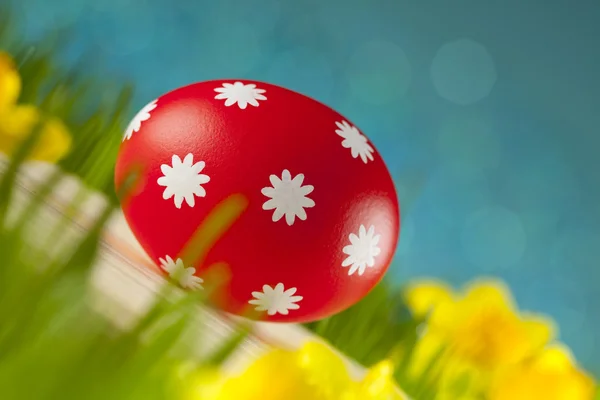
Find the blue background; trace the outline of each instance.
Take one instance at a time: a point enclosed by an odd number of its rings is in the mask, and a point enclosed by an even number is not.
[[[458,285],[483,274],[505,278],[522,308],[550,314],[560,323],[563,338],[583,364],[600,374],[600,313],[595,305],[600,303],[600,157],[600,2],[589,0],[456,0],[452,1],[364,0],[165,1],[153,0],[19,0],[19,5],[33,37],[53,26],[75,23],[80,48],[105,58],[100,71],[134,80],[137,87],[135,106],[140,107],[162,93],[195,81],[235,77],[270,81],[313,96],[348,116],[368,135],[385,158],[397,182],[403,211],[403,225],[398,253],[390,275],[399,282],[432,275]]]

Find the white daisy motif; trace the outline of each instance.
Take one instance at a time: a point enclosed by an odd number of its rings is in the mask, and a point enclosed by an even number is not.
[[[263,210],[274,210],[272,217],[272,222],[278,222],[285,214],[285,220],[289,226],[293,225],[297,216],[300,220],[307,220],[307,215],[304,208],[310,208],[315,206],[315,202],[306,196],[315,190],[312,185],[302,185],[304,180],[304,174],[298,174],[293,179],[290,173],[287,169],[282,172],[282,179],[275,175],[269,177],[272,187],[266,187],[261,190],[262,194],[271,198],[262,205]]]
[[[151,116],[150,112],[154,110],[157,106],[157,100],[155,100],[143,107],[135,116],[130,122],[126,129],[123,139],[123,141],[131,139],[133,132],[138,132],[141,127],[142,122],[147,121]]]
[[[172,155],[172,165],[164,164],[161,165],[161,170],[163,174],[157,181],[160,186],[164,186],[163,199],[167,200],[174,196],[174,203],[177,208],[181,208],[184,199],[190,207],[195,207],[195,196],[202,197],[206,197],[206,191],[201,185],[210,182],[210,176],[199,173],[205,168],[205,161],[200,161],[193,164],[193,153],[188,153],[182,161],[178,155]]]
[[[202,288],[203,279],[194,275],[196,273],[196,269],[192,267],[185,267],[182,259],[178,257],[175,261],[168,255],[164,258],[159,258],[161,268],[169,274],[169,277],[179,284],[182,288],[197,290]]]
[[[342,122],[335,122],[338,128],[335,132],[344,139],[342,142],[342,147],[351,149],[351,154],[354,159],[360,156],[363,162],[366,163],[374,160],[373,154],[374,150],[372,146],[370,146],[366,137],[360,133],[358,129],[354,126],[349,124],[347,121],[343,120]]]
[[[342,251],[348,256],[342,263],[342,267],[350,267],[347,275],[353,275],[357,270],[359,275],[363,275],[367,267],[373,267],[375,262],[375,257],[379,255],[381,251],[379,247],[377,247],[381,235],[375,235],[375,229],[373,225],[367,230],[364,225],[360,225],[358,236],[352,232],[349,236],[350,245],[345,246]]]
[[[230,83],[223,83],[221,87],[213,89],[220,94],[215,95],[215,99],[221,100],[225,99],[226,100],[224,104],[228,107],[236,103],[240,109],[246,109],[248,104],[256,107],[260,106],[258,100],[266,100],[267,98],[263,94],[267,90],[257,88],[255,84],[246,84],[238,81],[232,84]]]
[[[298,288],[292,288],[285,290],[283,283],[279,283],[273,288],[268,285],[264,285],[262,292],[252,292],[253,299],[249,301],[249,304],[255,305],[255,311],[267,311],[268,315],[272,316],[278,313],[284,315],[288,315],[290,310],[296,310],[301,307],[296,303],[302,300],[303,296],[294,296]]]

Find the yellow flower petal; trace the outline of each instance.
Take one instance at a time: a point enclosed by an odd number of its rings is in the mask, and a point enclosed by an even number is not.
[[[456,330],[464,318],[464,316],[469,314],[469,309],[462,304],[453,299],[448,301],[440,301],[432,310],[426,325],[433,329],[439,330],[448,334]]]
[[[312,389],[305,381],[302,370],[296,362],[296,353],[289,351],[277,349],[264,354],[255,361],[240,375],[227,379],[218,398],[220,400],[238,399],[243,400],[247,399],[276,400],[282,399],[299,400],[312,397],[313,393]]]
[[[346,365],[340,355],[334,351],[331,347],[326,344],[319,341],[308,341],[298,351],[298,360],[300,365],[305,368],[335,368],[344,370],[346,369]]]
[[[444,297],[438,297],[429,320],[429,324],[433,327],[450,331],[458,329],[472,315],[486,314],[488,310],[493,310],[497,314],[513,315],[513,301],[509,289],[500,281],[492,279],[479,279],[470,283],[465,287],[463,295],[452,298]]]
[[[361,384],[364,394],[370,398],[392,392],[394,391],[394,385],[393,374],[394,368],[392,363],[386,360],[377,364],[368,370],[366,375]]]
[[[410,364],[407,371],[408,375],[413,378],[418,378],[431,366],[433,366],[432,373],[438,373],[440,368],[442,368],[442,362],[445,357],[445,352],[447,344],[446,337],[433,330],[427,330],[421,337],[415,345],[410,356]]]
[[[509,289],[502,281],[490,278],[483,278],[471,282],[465,289],[465,295],[462,300],[464,303],[476,306],[495,307],[502,309],[514,310],[515,309],[513,297]]]
[[[291,400],[357,400],[362,398],[351,397],[357,392],[358,384],[351,379],[346,365],[341,356],[325,343],[319,342],[308,342],[301,348],[295,351],[276,349],[269,351],[255,360],[243,371],[237,375],[218,379],[205,374],[204,378],[198,381],[200,386],[195,388],[193,393],[202,393],[204,397],[196,397],[211,400],[278,400],[282,399]]]
[[[335,400],[405,400],[406,396],[402,393],[396,385],[393,376],[394,369],[392,362],[388,360],[384,360],[369,369],[361,382],[354,382],[347,386],[347,390],[336,397]]]
[[[18,105],[5,110],[0,114],[0,152],[12,157],[14,152],[33,131],[40,118],[40,113],[37,108],[31,105]],[[58,161],[67,153],[71,146],[71,136],[68,130],[62,122],[54,117],[45,122],[37,142],[28,157],[29,160],[52,162]]]
[[[0,111],[5,109],[13,105],[17,102],[21,89],[21,80],[13,60],[7,53],[0,51]]]
[[[521,323],[527,334],[529,339],[531,350],[529,351],[536,352],[545,347],[556,336],[558,328],[557,329],[555,322],[551,319],[540,315],[536,315],[525,313],[521,315],[522,321]]]
[[[519,366],[501,375],[491,387],[488,397],[491,400],[528,400],[532,399],[557,400],[592,400],[596,390],[596,384],[589,376],[574,366],[569,367],[563,363],[567,361],[564,354],[550,350],[550,354],[543,355],[546,360],[540,363],[539,360]],[[548,369],[546,362],[551,359],[552,368]],[[561,365],[561,369],[554,369],[556,362]]]
[[[22,140],[29,135],[35,125],[39,120],[40,114],[36,107],[32,105],[20,105],[0,110],[0,137],[7,137]]]
[[[59,120],[54,118],[47,121],[44,126],[37,144],[27,159],[38,161],[44,161],[53,163],[58,161],[65,156],[70,149],[71,145],[71,136],[65,125]]]
[[[334,351],[331,347],[324,343],[315,341],[311,341],[306,343],[298,352],[298,364],[304,371],[308,384],[318,388],[324,396],[334,397],[343,390],[350,384],[351,378],[346,364],[339,354]]]
[[[563,344],[555,343],[546,348],[534,361],[534,365],[538,369],[549,371],[560,371],[562,372],[571,370],[576,363],[574,358],[569,348]]]
[[[464,287],[461,295],[449,295],[443,284],[431,283],[413,285],[406,296],[411,307],[421,312],[431,309],[424,333],[415,346],[408,370],[409,377],[418,379],[425,371],[439,377],[439,399],[469,398],[487,391],[497,375],[513,369],[535,356],[554,338],[556,329],[552,320],[541,316],[524,313],[520,314],[508,287],[498,279],[477,279]],[[545,356],[537,361],[560,365],[565,363],[566,358],[548,351]],[[576,387],[563,384],[564,388],[555,387],[556,391],[564,394],[567,387]],[[507,400],[511,397],[507,395],[494,400]],[[542,398],[532,394],[532,398]]]
[[[481,368],[490,371],[508,365],[517,363],[533,355],[546,345],[554,335],[554,327],[552,321],[538,316],[519,316],[509,290],[501,281],[489,279],[475,281],[468,285],[465,294],[457,301],[440,303],[433,312],[429,321],[429,329],[439,331],[440,336],[446,335],[446,341],[454,356],[471,362]]]
[[[343,358],[325,342],[307,342],[303,347],[294,351],[278,349],[269,351],[254,361],[240,374],[233,376],[225,376],[216,370],[201,371],[192,382],[188,395],[184,400],[206,399],[211,400],[367,400],[404,400],[405,397],[394,384],[392,362],[384,361],[369,369],[363,381],[356,381],[351,378]]]
[[[12,157],[14,152],[30,133],[38,122],[40,117],[39,113],[36,107],[29,105],[24,105],[20,106],[16,106],[0,111],[0,152]]]
[[[591,400],[596,390],[596,383],[583,371],[578,368],[570,351],[567,347],[559,343],[555,343],[545,349],[531,361],[518,365],[498,375],[490,390],[489,400],[522,400],[534,398],[540,398],[546,400]]]
[[[207,400],[219,400],[226,378],[218,369],[204,369],[197,372],[193,378],[189,381],[183,381],[179,383],[183,386],[189,385],[189,389],[185,391],[184,400],[196,400],[200,399]]]
[[[452,292],[449,287],[439,282],[426,280],[412,284],[404,290],[405,301],[415,317],[424,317],[441,302],[449,300],[452,298]]]

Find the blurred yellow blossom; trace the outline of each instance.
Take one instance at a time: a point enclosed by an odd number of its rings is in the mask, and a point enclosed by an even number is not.
[[[537,356],[522,364],[499,374],[490,390],[489,400],[529,400],[533,399],[554,400],[592,400],[596,391],[596,384],[592,378],[578,368],[569,350],[561,344],[553,344]]]
[[[277,349],[271,350],[254,361],[241,374],[229,376],[213,371],[204,371],[199,374],[186,400],[204,399],[209,400],[308,400],[400,400],[405,399],[397,390],[393,382],[392,374],[393,370],[389,362],[383,362],[370,369],[362,381],[352,379],[344,360],[328,346],[319,342],[309,342],[296,351]]]
[[[441,282],[430,280],[432,281],[424,281],[413,284],[405,291],[404,295],[408,306],[415,317],[420,318],[425,317],[430,311],[434,309],[436,305],[443,301],[448,301],[452,300],[452,292],[450,287]]]
[[[62,158],[69,150],[71,146],[71,136],[67,128],[60,119],[54,118],[50,118],[45,122],[38,142],[29,156],[30,160],[55,162]]]
[[[454,293],[443,284],[433,281],[416,282],[406,289],[407,304],[416,316],[428,316],[420,338],[413,351],[409,373],[416,378],[428,368],[430,373],[438,375],[441,388],[439,399],[455,397],[458,392],[482,391],[496,372],[520,363],[539,352],[554,337],[555,329],[552,321],[543,317],[519,312],[507,287],[497,280],[488,279],[471,282],[462,293]]]
[[[21,89],[21,81],[13,60],[9,55],[4,52],[0,51],[0,110],[4,109],[15,104],[17,102]]]
[[[21,88],[21,80],[12,58],[4,52],[0,52],[0,152],[10,156],[27,137],[42,118],[40,111],[35,106],[17,104]],[[68,151],[71,145],[71,137],[67,129],[61,121],[55,118],[50,118],[44,122],[39,140],[28,157],[29,160],[55,162],[62,158]]]
[[[407,398],[398,388],[393,377],[394,367],[390,361],[384,360],[368,370],[366,375],[363,380],[357,383],[355,388],[349,391],[344,400],[405,400]]]
[[[271,350],[252,362],[241,374],[217,378],[213,372],[203,372],[194,386],[189,399],[225,400],[282,399],[296,400],[309,399],[333,399],[335,395],[346,389],[351,381],[349,374],[342,360],[331,350],[321,343],[309,343],[297,351],[278,349]]]

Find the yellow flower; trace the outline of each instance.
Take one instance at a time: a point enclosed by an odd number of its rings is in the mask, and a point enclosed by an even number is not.
[[[343,400],[405,400],[407,398],[398,388],[393,377],[394,367],[390,361],[384,360],[368,370],[364,379],[356,384],[356,388],[350,390],[347,396]]]
[[[33,130],[40,121],[42,117],[38,109],[31,105],[18,105],[17,101],[21,90],[21,80],[13,61],[8,54],[0,51],[0,152],[12,157],[14,152]],[[28,156],[28,160],[55,162],[61,159],[68,151],[71,145],[71,137],[67,129],[61,121],[55,118],[50,118],[44,122],[38,141]]]
[[[8,54],[0,51],[0,110],[4,109],[15,104],[19,96],[21,89],[21,80],[13,60]]]
[[[596,391],[596,383],[585,372],[578,368],[569,350],[561,344],[555,344],[550,346],[540,354],[531,360],[507,371],[499,375],[492,386],[488,398],[492,400],[528,400],[532,399],[555,400],[592,400]]]
[[[189,400],[195,399],[220,400],[284,400],[302,400],[309,399],[320,400],[339,399],[339,394],[348,388],[352,382],[347,369],[342,359],[324,344],[310,341],[297,351],[275,349],[266,353],[250,364],[248,368],[239,375],[218,379],[212,378],[212,382],[206,383],[207,374],[203,375],[191,394]],[[212,397],[206,396],[207,391],[213,393]]]
[[[408,298],[412,298],[412,304],[418,304],[422,298],[436,298],[431,303],[430,316],[427,323],[427,331],[439,336],[454,355],[483,369],[490,370],[503,366],[518,363],[542,349],[553,338],[555,329],[552,321],[542,317],[521,313],[517,310],[509,290],[500,282],[492,280],[480,280],[470,284],[463,295],[457,295],[449,292],[441,286],[426,282],[414,285],[408,289]]]
[[[549,319],[518,312],[509,290],[501,282],[494,280],[479,280],[468,285],[462,293],[454,293],[444,285],[433,281],[417,282],[406,289],[407,304],[416,316],[428,316],[423,332],[413,351],[409,373],[414,377],[419,377],[429,367],[429,374],[437,374],[442,393],[447,392],[447,398],[452,398],[459,392],[482,391],[496,372],[510,366],[518,364],[539,352],[554,336],[554,324]]]
[[[452,293],[450,288],[442,282],[432,281],[424,281],[412,285],[405,291],[404,295],[407,304],[414,316],[418,318],[426,317],[428,313],[434,309],[440,302],[452,300]]]
[[[62,158],[69,150],[71,146],[71,136],[68,130],[61,120],[54,118],[49,118],[42,127],[42,131],[37,143],[28,157],[30,160],[56,162]]]
[[[319,342],[308,342],[301,349],[294,351],[279,349],[271,350],[250,364],[240,375],[228,376],[211,371],[204,371],[196,377],[196,382],[185,400],[205,399],[210,400],[359,400],[403,400],[404,398],[393,383],[391,364],[387,361],[377,365],[367,372],[366,376],[361,382],[352,379],[344,360],[328,346]]]
[[[30,133],[37,123],[40,117],[38,109],[31,105],[14,105],[14,106],[0,110],[0,137],[3,144],[1,149],[5,149],[4,143],[14,144],[15,141],[21,140]]]

